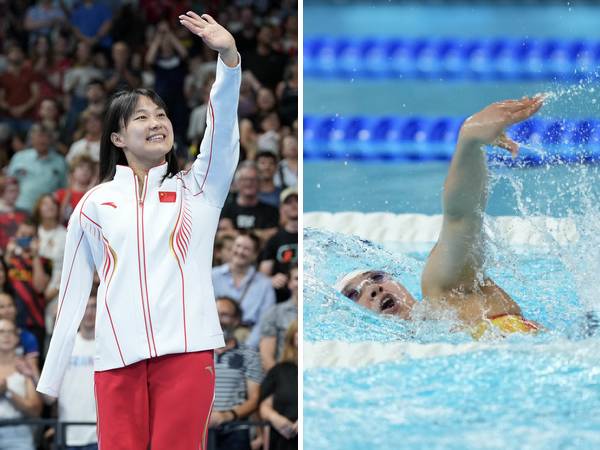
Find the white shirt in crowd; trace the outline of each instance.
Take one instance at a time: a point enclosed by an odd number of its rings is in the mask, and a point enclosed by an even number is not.
[[[67,163],[71,164],[73,160],[77,157],[81,155],[85,155],[91,158],[95,163],[99,162],[100,148],[100,141],[90,141],[84,138],[73,143],[70,148],[66,156]]]
[[[59,420],[63,422],[96,422],[96,409],[94,393],[94,367],[95,343],[94,339],[84,339],[79,332],[76,337],[73,350],[58,397],[58,406]],[[66,442],[68,446],[82,446],[97,443],[96,426],[68,426],[66,430]]]

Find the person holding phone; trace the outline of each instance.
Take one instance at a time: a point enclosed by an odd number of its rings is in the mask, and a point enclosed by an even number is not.
[[[46,304],[44,292],[50,280],[52,271],[51,261],[39,255],[39,241],[37,237],[37,228],[32,219],[27,219],[18,226],[15,237],[9,240],[4,257],[7,268],[7,279],[14,296],[17,312],[16,322],[19,328],[23,328],[33,333],[36,338],[39,348],[44,348],[46,333],[44,316]]]

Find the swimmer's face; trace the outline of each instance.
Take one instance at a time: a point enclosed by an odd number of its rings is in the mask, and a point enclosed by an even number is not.
[[[404,287],[397,282],[388,274],[382,271],[369,271],[358,275],[348,281],[342,290],[342,294],[359,304],[377,313],[388,315],[394,315],[406,320],[410,319],[410,313],[416,301]]]

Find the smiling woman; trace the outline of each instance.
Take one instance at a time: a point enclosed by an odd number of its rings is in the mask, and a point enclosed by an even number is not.
[[[189,12],[180,17],[181,24],[201,38],[207,46],[219,53],[216,76],[208,104],[207,128],[198,157],[188,171],[179,173],[173,147],[173,128],[162,99],[151,90],[139,89],[117,93],[108,105],[101,143],[101,184],[90,190],[78,204],[69,222],[56,325],[38,388],[44,395],[57,396],[96,270],[100,278],[96,332],[95,387],[98,416],[98,436],[103,448],[136,450],[205,448],[209,416],[214,396],[214,372],[213,349],[224,345],[213,294],[211,275],[212,248],[220,214],[239,158],[237,110],[241,77],[240,62],[233,36],[211,17]]]
[[[129,165],[137,175],[147,167],[155,167],[166,161],[167,165],[167,176],[173,176],[179,170],[173,148],[173,127],[167,115],[165,102],[153,91],[148,89],[137,89],[130,91],[122,91],[115,94],[112,99],[105,117],[101,146],[100,171],[100,180],[109,181],[114,177],[117,165]],[[139,181],[143,181],[143,177],[138,177]]]

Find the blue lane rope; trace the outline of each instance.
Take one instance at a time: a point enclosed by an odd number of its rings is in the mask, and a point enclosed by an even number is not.
[[[440,161],[449,161],[452,156],[460,128],[465,118],[439,117],[408,117],[386,116],[378,117],[304,116],[304,160],[355,160]],[[511,165],[535,165],[551,163],[577,163],[600,162],[600,121],[592,119],[568,120],[550,120],[534,118],[509,128],[507,134],[521,144],[519,156],[514,161],[505,149],[489,148],[490,158]]]
[[[600,65],[600,42],[582,39],[563,40],[548,38],[544,39],[526,38],[521,39],[501,38],[462,39],[458,38],[361,38],[316,36],[304,38],[304,77],[309,78],[334,79],[431,79],[454,80],[460,79],[477,80],[520,80],[543,81],[553,80],[570,81],[597,77],[597,71]]]

